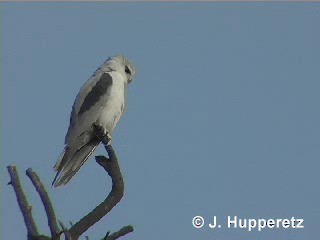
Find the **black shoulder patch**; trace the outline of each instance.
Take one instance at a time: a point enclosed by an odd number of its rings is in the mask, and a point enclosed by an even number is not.
[[[109,73],[103,73],[99,80],[98,80],[96,84],[88,94],[85,98],[81,107],[78,113],[80,115],[87,111],[88,110],[93,106],[94,106],[96,102],[98,102],[102,95],[104,95],[108,90],[108,89],[112,84],[113,83],[112,78]]]

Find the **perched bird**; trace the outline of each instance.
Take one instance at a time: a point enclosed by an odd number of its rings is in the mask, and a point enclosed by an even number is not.
[[[136,71],[134,66],[123,56],[118,55],[109,58],[101,65],[81,88],[74,102],[70,118],[70,124],[65,139],[65,147],[57,162],[54,167],[57,172],[52,185],[56,187],[68,183],[75,174],[97,147],[101,141],[96,134],[95,127],[99,127],[103,132],[111,141],[112,132],[122,115],[126,107],[126,96],[127,86],[133,79]]]

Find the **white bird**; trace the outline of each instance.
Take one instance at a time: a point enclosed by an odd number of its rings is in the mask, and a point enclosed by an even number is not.
[[[132,80],[135,75],[135,67],[123,56],[118,55],[109,58],[101,65],[81,88],[74,102],[70,118],[70,124],[65,139],[65,147],[54,168],[57,173],[52,184],[56,187],[67,183],[75,174],[93,152],[99,144],[100,140],[97,136],[95,130],[95,126],[101,128],[104,134],[108,135],[111,141],[112,132],[123,114],[126,106],[126,96],[127,86]]]

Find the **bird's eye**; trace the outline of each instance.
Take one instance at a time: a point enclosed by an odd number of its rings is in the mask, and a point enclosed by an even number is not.
[[[125,68],[125,73],[131,75],[131,71],[127,65]]]

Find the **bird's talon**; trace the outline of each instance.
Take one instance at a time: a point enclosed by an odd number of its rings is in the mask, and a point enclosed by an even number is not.
[[[109,145],[111,142],[112,137],[111,136],[108,132],[105,133],[103,128],[102,126],[95,123],[93,124],[92,125],[92,126],[94,130],[94,132],[97,138],[98,138],[102,141],[104,145]]]
[[[102,126],[95,123],[93,123],[92,126],[94,130],[95,135],[100,138],[104,136],[103,126],[102,128]]]
[[[104,145],[110,145],[111,143],[111,139],[112,139],[111,135],[107,132],[102,138],[102,141]]]

